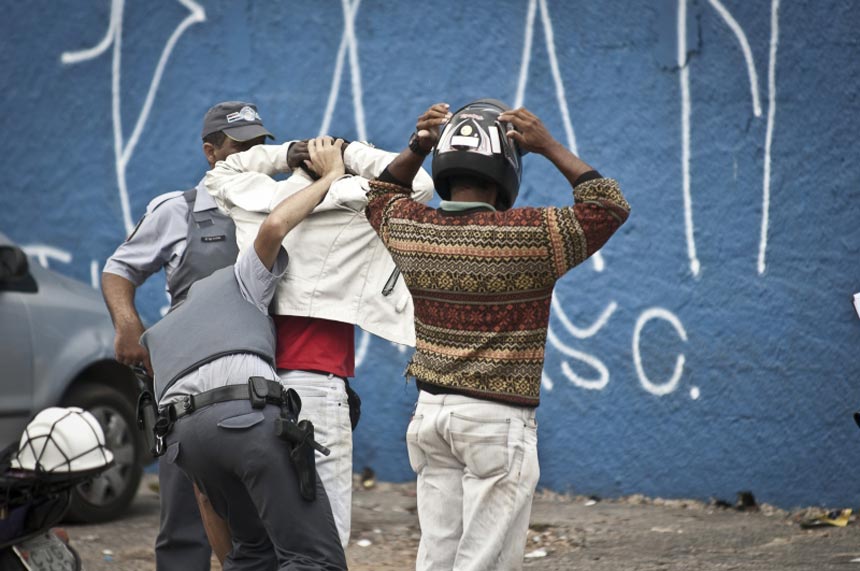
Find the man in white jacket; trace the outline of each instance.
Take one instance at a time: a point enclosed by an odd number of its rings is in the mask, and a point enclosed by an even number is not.
[[[276,291],[272,309],[277,329],[277,368],[282,384],[299,392],[303,402],[302,417],[313,421],[317,440],[332,450],[330,457],[317,459],[317,471],[328,495],[342,544],[347,546],[350,530],[352,478],[352,432],[346,390],[348,377],[354,376],[354,325],[390,341],[407,345],[415,344],[412,300],[395,264],[365,217],[367,180],[379,176],[397,154],[376,149],[367,144],[354,142],[344,147],[343,157],[348,174],[333,183],[323,202],[285,238],[284,245],[291,253],[291,262]],[[279,145],[259,145],[221,161],[205,176],[205,186],[221,210],[227,212],[236,224],[236,239],[240,252],[251,246],[263,219],[280,202],[313,182],[299,166],[304,155],[304,142],[294,141]],[[433,195],[432,178],[422,168],[413,181],[413,198],[426,203]],[[275,180],[274,175],[292,173],[286,180]]]

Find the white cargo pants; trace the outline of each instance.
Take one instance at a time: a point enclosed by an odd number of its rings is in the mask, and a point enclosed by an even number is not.
[[[285,387],[295,389],[302,401],[302,407],[299,419],[309,419],[314,425],[315,439],[330,449],[331,453],[328,457],[315,453],[317,474],[325,489],[331,504],[331,509],[342,545],[345,549],[349,540],[351,523],[352,469],[352,433],[345,385],[342,379],[333,375],[296,370],[278,370],[280,381]]]
[[[539,477],[535,409],[492,402],[459,395],[434,395],[421,391],[406,435],[410,463],[417,476],[417,498],[421,536],[416,565],[417,571],[508,571],[521,569],[533,496]]]

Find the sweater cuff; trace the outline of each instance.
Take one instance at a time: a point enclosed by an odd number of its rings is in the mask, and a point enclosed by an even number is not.
[[[383,194],[395,193],[405,195],[408,197],[411,193],[411,189],[408,187],[402,186],[395,183],[388,182],[377,179],[373,179],[368,182],[369,189],[367,192],[368,199]]]
[[[387,167],[386,167],[384,171],[380,174],[377,180],[381,182],[393,184],[402,187],[409,187],[409,185],[404,183],[396,178],[392,175]]]
[[[586,182],[599,178],[603,178],[601,174],[596,170],[591,170],[584,173],[577,178],[573,185],[574,187]]]

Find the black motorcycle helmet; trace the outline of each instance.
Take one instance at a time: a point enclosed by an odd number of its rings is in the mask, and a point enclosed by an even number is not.
[[[517,144],[505,135],[515,127],[508,122],[500,122],[497,116],[511,108],[500,101],[493,99],[479,99],[458,109],[444,126],[433,153],[432,170],[435,188],[442,199],[450,200],[450,180],[459,176],[476,177],[498,185],[497,208],[504,211],[512,207],[517,197],[522,173],[521,152]]]

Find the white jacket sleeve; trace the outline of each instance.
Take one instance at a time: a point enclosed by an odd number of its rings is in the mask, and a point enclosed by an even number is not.
[[[230,155],[223,161],[219,161],[206,175],[204,181],[207,190],[214,199],[219,208],[229,213],[238,208],[248,212],[268,213],[283,199],[305,187],[307,183],[301,179],[274,180],[273,175],[291,172],[287,163],[287,154],[292,141],[279,145],[257,145],[246,151]]]
[[[374,148],[362,142],[353,142],[347,148],[344,154],[344,160],[347,171],[356,174],[365,179],[373,179],[379,177],[387,166],[393,161],[398,154]],[[433,196],[434,188],[432,178],[422,167],[412,181],[412,198],[418,202],[427,203]]]

